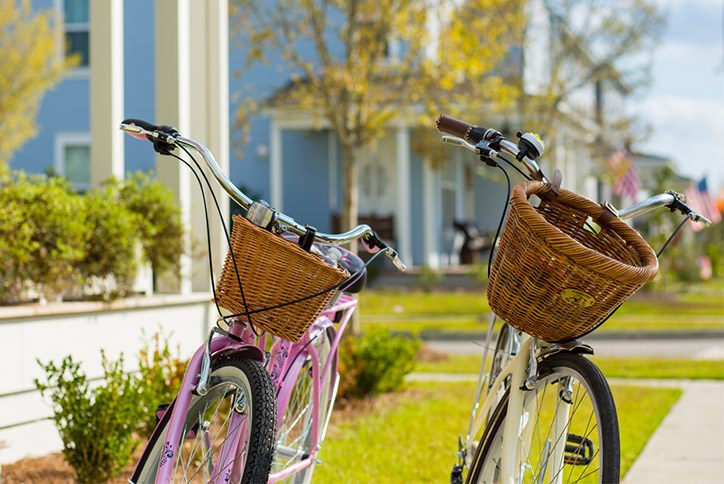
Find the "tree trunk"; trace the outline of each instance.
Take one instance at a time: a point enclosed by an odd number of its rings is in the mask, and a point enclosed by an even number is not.
[[[358,224],[359,182],[356,159],[357,150],[353,146],[342,143],[342,150],[343,176],[343,203],[341,211],[341,231],[347,231],[354,227]],[[356,252],[356,247],[353,247],[349,249]]]
[[[342,148],[343,176],[343,203],[340,220],[341,230],[346,231],[354,227],[358,224],[359,185],[359,180],[356,159],[358,151],[355,147],[349,144],[343,143]],[[352,316],[349,323],[350,330],[349,334],[355,336],[362,334],[361,333],[359,306]],[[357,254],[358,243],[352,243],[347,249]]]

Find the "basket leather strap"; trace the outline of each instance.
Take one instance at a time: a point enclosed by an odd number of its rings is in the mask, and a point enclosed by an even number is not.
[[[560,192],[560,188],[562,181],[562,174],[560,170],[556,169],[554,173],[553,178],[548,188],[544,191],[538,194],[538,197],[545,201],[549,201],[553,200],[559,196]]]
[[[305,225],[306,230],[305,234],[299,237],[298,243],[303,250],[309,252],[315,239],[315,236],[317,232],[317,228],[307,225]]]
[[[602,210],[599,216],[594,220],[598,225],[602,227],[607,227],[610,223],[614,219],[618,218],[618,215],[607,205],[609,204],[601,204]]]

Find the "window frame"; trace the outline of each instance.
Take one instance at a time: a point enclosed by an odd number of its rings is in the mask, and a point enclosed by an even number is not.
[[[67,180],[73,189],[78,192],[85,192],[90,190],[92,184],[89,179],[88,185],[78,185],[67,179],[66,174],[66,160],[65,155],[67,146],[87,146],[89,149],[88,170],[90,175],[91,165],[90,155],[91,141],[91,135],[87,132],[75,132],[73,133],[57,133],[55,139],[55,145],[54,168],[57,175]]]
[[[58,56],[59,61],[64,61],[67,56],[67,40],[66,33],[88,32],[88,64],[78,66],[66,73],[66,76],[72,78],[88,78],[90,70],[90,17],[86,23],[77,23],[67,24],[65,20],[65,0],[54,0],[54,7],[56,15],[58,30],[59,49]],[[91,0],[88,0],[89,8]]]

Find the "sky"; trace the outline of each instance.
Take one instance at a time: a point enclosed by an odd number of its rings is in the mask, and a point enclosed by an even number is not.
[[[680,174],[699,180],[706,175],[710,194],[715,194],[724,182],[724,0],[654,0],[667,14],[667,23],[660,43],[653,53],[652,83],[641,98],[632,102],[633,114],[638,116],[652,128],[651,136],[639,149],[647,153],[670,158],[677,164]]]

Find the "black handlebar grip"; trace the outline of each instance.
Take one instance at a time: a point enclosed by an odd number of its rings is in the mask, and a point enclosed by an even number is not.
[[[133,124],[147,131],[156,131],[159,127],[148,122],[138,119],[129,118],[122,121],[122,124],[129,125]]]
[[[471,143],[477,143],[483,139],[487,130],[484,128],[478,127],[461,120],[444,115],[440,115],[436,122],[436,126],[439,131],[448,133],[462,138]]]

